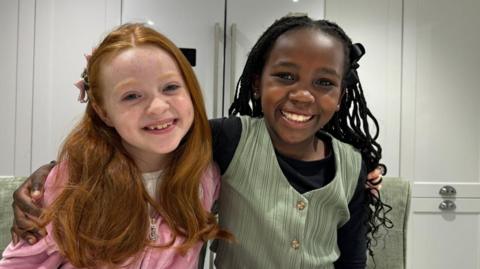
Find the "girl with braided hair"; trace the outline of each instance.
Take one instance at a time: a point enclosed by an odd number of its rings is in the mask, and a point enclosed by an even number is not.
[[[229,110],[229,114],[241,116],[214,121],[212,125],[214,139],[214,158],[219,164],[222,174],[222,188],[219,206],[220,224],[235,234],[239,243],[233,244],[218,241],[216,266],[222,268],[366,268],[366,251],[371,249],[370,242],[379,226],[391,224],[384,214],[390,207],[383,205],[376,189],[372,191],[364,189],[368,171],[376,170],[381,156],[381,147],[376,141],[378,134],[378,123],[367,106],[356,70],[364,49],[360,44],[352,44],[351,40],[337,24],[324,20],[315,21],[307,17],[285,17],[272,24],[263,34],[251,50],[236,90],[235,99]],[[372,136],[369,120],[373,122],[375,132]]]

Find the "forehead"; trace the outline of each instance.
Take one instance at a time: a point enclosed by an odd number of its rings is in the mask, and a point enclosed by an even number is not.
[[[155,71],[170,70],[179,70],[176,60],[165,50],[156,46],[150,45],[141,45],[141,46],[130,48],[123,50],[118,53],[113,55],[104,61],[101,68],[105,71],[110,71],[113,73],[123,73]]]
[[[266,62],[273,61],[297,59],[304,60],[312,63],[319,60],[331,64],[343,66],[344,60],[344,50],[343,45],[337,38],[325,33],[319,29],[309,28],[301,28],[288,31],[279,36],[273,45]]]

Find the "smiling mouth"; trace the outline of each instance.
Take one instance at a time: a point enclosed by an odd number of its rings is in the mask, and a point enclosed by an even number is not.
[[[172,119],[172,121],[156,125],[152,125],[144,127],[143,129],[150,130],[162,130],[166,129],[175,123],[174,122]]]
[[[284,111],[280,111],[283,117],[288,120],[291,121],[295,122],[302,123],[306,122],[312,119],[314,117],[311,115],[309,116],[305,115],[297,114],[289,112]]]

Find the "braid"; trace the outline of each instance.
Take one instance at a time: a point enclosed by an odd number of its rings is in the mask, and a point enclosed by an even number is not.
[[[356,148],[359,149],[368,171],[374,170],[379,164],[381,157],[382,149],[379,143],[376,141],[379,135],[379,127],[378,122],[367,106],[367,104],[359,78],[356,70],[359,66],[357,62],[365,52],[363,46],[359,44],[352,44],[351,40],[337,24],[326,21],[318,21],[320,30],[335,37],[342,42],[344,46],[345,56],[345,67],[343,85],[344,96],[341,101],[340,109],[324,127],[323,129],[341,141],[350,144]],[[373,252],[372,247],[376,242],[378,238],[377,233],[380,227],[390,228],[394,227],[392,221],[385,215],[393,209],[390,205],[383,203],[380,197],[380,193],[376,192],[378,197],[373,194],[369,189],[365,189],[368,203],[367,230],[367,246],[369,254],[373,259]],[[374,133],[372,136],[369,123],[369,119],[374,125]]]
[[[310,28],[317,29],[335,38],[343,44],[344,50],[344,78],[342,82],[343,97],[341,101],[340,109],[324,127],[323,129],[339,140],[353,146],[359,150],[369,172],[373,170],[379,165],[382,153],[381,145],[376,141],[379,134],[379,126],[377,120],[368,108],[361,84],[356,70],[358,66],[357,62],[364,53],[363,47],[359,44],[353,45],[351,40],[337,24],[326,20],[319,20],[315,21],[305,16],[299,17],[283,17],[271,25],[261,36],[250,52],[243,71],[237,84],[234,100],[229,109],[229,115],[248,115],[254,117],[263,117],[260,99],[254,99],[253,90],[254,80],[260,76],[271,49],[279,36],[288,31],[300,28]],[[379,193],[377,198],[366,188],[368,205],[367,246],[369,253],[373,258],[372,240],[376,242],[379,227],[391,228],[394,224],[385,216],[392,208],[381,201]],[[372,136],[369,121],[374,124]]]

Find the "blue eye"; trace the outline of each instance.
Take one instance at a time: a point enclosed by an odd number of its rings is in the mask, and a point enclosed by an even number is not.
[[[126,95],[121,99],[124,101],[130,101],[135,100],[141,97],[141,95],[136,93],[131,93]]]
[[[180,89],[180,86],[176,84],[168,84],[164,89],[164,91],[170,92],[168,91],[174,91],[178,89],[179,87]]]

